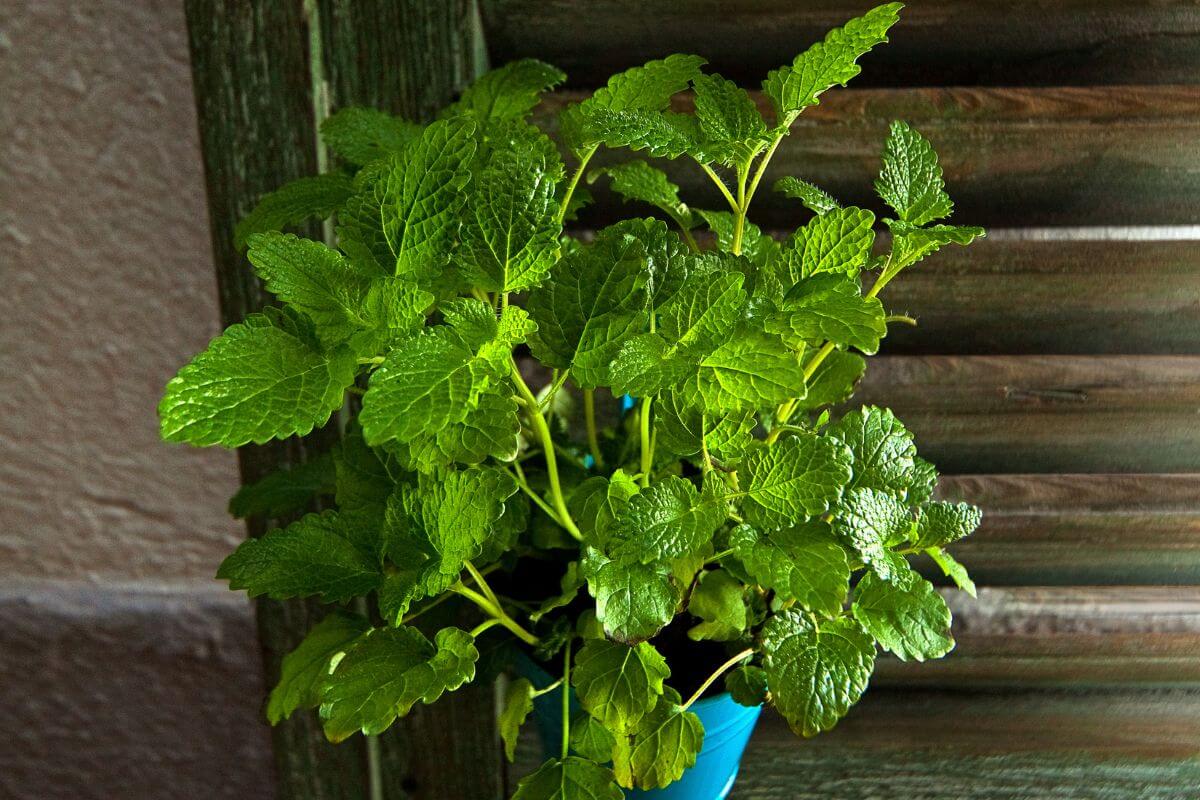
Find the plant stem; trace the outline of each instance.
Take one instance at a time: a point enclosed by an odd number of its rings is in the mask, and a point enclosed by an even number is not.
[[[573,520],[567,508],[560,481],[552,436],[545,420],[538,407],[537,401],[522,377],[515,361],[510,358],[510,374],[519,394],[524,397],[528,405],[527,410],[532,424],[542,446],[550,486],[552,503],[557,512],[559,522],[576,539],[582,541],[583,537],[580,530]]]
[[[401,619],[400,625],[408,624],[422,615],[445,602],[455,595],[455,592],[447,591],[439,596],[429,603],[421,608],[413,611]],[[482,576],[486,575],[498,569],[500,565],[497,563],[489,566],[478,572]]]
[[[544,687],[542,689],[536,690],[531,693],[531,697],[535,698],[549,693],[553,691],[557,688],[563,685],[563,679],[559,677],[559,679]]]
[[[696,241],[683,221],[678,218],[673,216],[673,218],[679,226],[685,241],[693,253],[698,253],[700,249]]]
[[[754,654],[753,648],[748,648],[735,655],[725,662],[715,670],[683,705],[681,710],[686,710],[697,701],[706,690],[725,672],[750,656]]]
[[[465,568],[484,595],[494,604],[498,607],[501,605],[499,599],[481,574],[469,560],[464,563]]]
[[[763,155],[753,178],[750,183],[745,203],[747,212],[749,204],[755,193],[765,172],[766,168],[782,139],[786,133],[786,130],[777,133],[771,144]]]
[[[765,441],[769,445],[778,440],[779,436],[785,429],[786,424],[796,408],[797,403],[794,399],[781,406],[777,414],[776,424]],[[832,353],[836,346],[833,342],[826,342],[803,369],[803,375],[806,383],[810,380],[824,360]]]
[[[640,481],[643,488],[648,487],[653,463],[653,445],[651,439],[650,424],[652,405],[652,396],[647,396],[643,398],[639,422],[640,426],[641,452],[640,464],[641,468],[641,477]]]
[[[569,752],[570,730],[570,681],[571,659],[571,641],[568,641],[564,649],[564,666],[562,682],[562,758],[566,759]]]
[[[536,636],[525,629],[516,622],[499,606],[494,604],[485,596],[466,587],[459,582],[451,590],[468,599],[496,619],[497,623],[505,627],[523,641],[532,646],[537,646],[541,642]]]
[[[516,471],[515,478],[520,489],[545,513],[557,524],[564,528],[566,527],[558,516],[557,512],[546,503],[529,485],[525,478],[520,466],[518,462],[513,462],[513,466]]]
[[[712,460],[707,445],[706,437],[707,431],[707,416],[702,414],[701,419],[701,434],[700,438],[702,459],[702,472],[707,473],[713,470]]]
[[[737,171],[738,175],[737,186],[738,193],[737,202],[737,210],[735,214],[735,223],[732,246],[733,255],[741,255],[747,207],[746,183],[747,179],[747,169],[740,165]]]
[[[717,174],[706,164],[700,163],[701,167],[710,178],[714,182],[726,199],[732,211],[736,214],[740,211],[737,202],[725,184]]]
[[[589,449],[596,469],[601,471],[605,468],[599,445],[595,415],[594,398],[594,389],[587,389],[583,393],[585,419]]]
[[[564,221],[567,210],[574,192],[585,169],[588,163],[597,150],[599,145],[592,145],[580,155],[580,162],[569,183],[564,194],[556,219],[556,221],[560,226]]]
[[[491,618],[486,620],[473,628],[469,633],[472,638],[476,638],[487,630],[499,624],[501,624],[499,618]]]
[[[731,548],[716,553],[705,561],[705,565],[716,563],[725,557],[733,554],[734,550]]]

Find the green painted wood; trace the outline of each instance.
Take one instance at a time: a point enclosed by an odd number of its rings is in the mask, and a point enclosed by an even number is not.
[[[816,182],[843,202],[861,205],[885,214],[872,189],[889,123],[897,118],[909,121],[932,141],[945,168],[948,191],[958,204],[954,222],[999,227],[1063,225],[1152,225],[1193,224],[1200,216],[1200,173],[1195,168],[1195,143],[1200,140],[1200,86],[1142,86],[1086,88],[933,88],[832,90],[801,116],[773,159],[749,215],[764,228],[791,228],[809,216],[798,203],[768,191],[775,180],[787,174]],[[724,208],[724,203],[702,171],[687,159],[662,164],[682,189],[683,200],[699,207]],[[596,192],[597,205],[580,217],[583,225],[605,224],[629,210],[603,186]],[[552,96],[535,116],[541,124],[553,129],[558,108],[582,95],[567,92]],[[628,151],[601,150],[597,165],[629,158]],[[691,98],[681,94],[676,101],[677,110],[689,110]],[[755,93],[762,109],[769,112],[761,94]]]
[[[907,5],[888,45],[866,57],[857,85],[1064,85],[1196,82],[1200,72],[1200,8],[1186,0],[922,0]],[[632,2],[628,0],[482,0],[488,45],[495,62],[533,55],[566,69],[574,86],[598,86],[614,72],[672,52],[695,52],[709,59],[714,70],[750,85],[758,85],[767,71],[788,62],[829,30],[871,7],[872,3],[828,0],[800,3],[789,0],[674,0],[670,2]]]
[[[231,243],[233,226],[263,194],[292,179],[317,173],[321,162],[315,124],[332,107],[351,104],[383,105],[414,119],[427,119],[458,92],[476,71],[477,32],[469,0],[448,3],[422,0],[400,3],[288,2],[222,2],[218,0],[188,0],[186,6],[222,314],[226,324],[237,321],[267,302],[247,262]],[[501,776],[489,685],[460,694],[438,709],[422,709],[380,738],[386,796],[413,800],[499,797]],[[280,798],[314,800],[367,797],[367,760],[364,740],[356,737],[336,747],[326,743],[315,714],[304,713],[273,729]],[[275,684],[282,656],[292,649],[324,611],[317,603],[259,601],[256,607],[268,687]],[[240,450],[243,480],[252,481],[279,465],[298,463],[337,440],[333,426],[306,439]],[[250,535],[259,535],[268,527],[265,520],[250,524]],[[319,226],[303,232],[320,238]]]
[[[1075,474],[1016,474],[1006,475],[943,476],[938,492],[945,500],[974,502],[984,510],[982,526],[970,537],[952,546],[952,553],[969,565],[972,575],[982,584],[996,586],[1200,584],[1200,474],[1103,475]],[[932,563],[922,565],[929,575],[941,575]]]
[[[942,249],[887,287],[883,299],[890,312],[908,314],[918,319],[919,326],[893,325],[881,351],[888,354],[1200,354],[1200,241],[1115,241],[1019,240],[992,237],[967,248]]]
[[[1200,472],[1200,427],[1196,423],[1196,409],[1200,404],[1200,356],[883,356],[873,359],[851,404],[889,405],[915,434],[919,450],[945,473]]]

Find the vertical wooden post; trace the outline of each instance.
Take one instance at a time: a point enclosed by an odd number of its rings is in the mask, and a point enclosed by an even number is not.
[[[320,118],[329,110],[348,105],[371,105],[424,122],[446,103],[483,67],[474,0],[185,0],[221,311],[224,324],[232,324],[268,302],[244,256],[233,246],[233,228],[263,194],[295,178],[316,174],[323,161],[316,130]],[[386,800],[476,800],[500,796],[502,779],[490,687],[476,687],[456,694],[433,709],[420,709],[380,738]],[[313,714],[299,714],[273,729],[280,800],[345,800],[368,797],[366,746],[359,736],[337,747],[327,743]],[[257,618],[268,685],[275,685],[282,657],[297,644],[323,612],[316,603],[259,600]],[[239,456],[243,481],[253,481],[279,466],[299,463],[336,442],[335,425],[303,439],[241,449]],[[262,535],[266,524],[250,524],[249,535]],[[305,233],[320,238],[318,225]]]

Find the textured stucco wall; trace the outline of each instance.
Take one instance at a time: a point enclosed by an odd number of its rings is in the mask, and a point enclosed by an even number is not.
[[[242,535],[223,508],[238,479],[233,454],[160,445],[154,410],[163,383],[219,329],[182,7],[178,0],[0,0],[0,439],[0,706],[5,745],[0,751],[0,797],[200,797],[208,777],[218,797],[264,796],[270,778],[266,737],[257,715],[262,690],[250,608],[210,579],[220,558]]]

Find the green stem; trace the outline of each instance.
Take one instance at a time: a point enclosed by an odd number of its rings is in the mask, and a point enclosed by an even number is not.
[[[589,449],[593,459],[595,468],[601,471],[605,468],[599,445],[594,403],[594,389],[587,389],[583,393],[585,420]]]
[[[738,177],[737,186],[738,192],[737,205],[738,209],[735,215],[735,223],[732,246],[733,255],[741,255],[747,208],[747,196],[746,192],[747,170],[743,167],[738,167]]]
[[[736,214],[740,211],[737,202],[725,184],[717,174],[706,164],[697,162],[714,183],[719,189],[726,199],[732,211]]]
[[[707,415],[701,414],[701,435],[700,439],[702,459],[702,472],[707,473],[713,470],[712,460],[708,448],[706,439],[707,429]]]
[[[671,216],[678,225],[687,244],[693,253],[697,253],[701,250],[689,229],[679,217]]]
[[[549,517],[557,524],[564,528],[566,527],[554,509],[530,487],[521,470],[519,463],[513,461],[513,466],[517,472],[513,474],[519,488]]]
[[[544,687],[542,689],[536,690],[531,693],[531,697],[535,698],[549,693],[563,685],[563,679],[559,677],[559,679]]]
[[[652,396],[643,397],[640,420],[641,457],[640,461],[641,471],[641,484],[643,488],[648,487],[653,464],[653,444],[651,440],[650,425],[652,406]]]
[[[599,145],[593,145],[583,152],[580,158],[580,162],[576,170],[572,176],[563,197],[556,219],[557,224],[562,225],[573,194],[588,163],[597,150]]]
[[[746,201],[747,211],[750,202],[753,198],[768,165],[782,139],[786,133],[786,130],[777,133],[771,144],[765,152],[760,161],[754,176],[750,183]]]
[[[554,369],[554,378],[550,388],[538,407],[543,411],[549,410],[555,397],[565,383],[569,376],[570,368],[559,371]]]
[[[474,566],[469,560],[463,563],[466,570],[484,595],[497,607],[501,607],[500,601],[483,576]]]
[[[476,604],[481,609],[496,619],[497,623],[503,626],[523,641],[531,646],[536,646],[541,642],[536,636],[525,629],[516,622],[500,607],[494,604],[485,596],[466,587],[460,583],[453,586],[452,590]]]
[[[568,641],[564,649],[564,666],[562,684],[562,758],[567,759],[569,751],[570,731],[570,682],[571,660],[571,642]]]
[[[705,561],[705,566],[718,562],[723,558],[733,554],[735,550],[731,549],[726,549],[715,554]]]
[[[916,327],[918,323],[916,319],[910,316],[897,314],[885,317],[885,324],[901,323]]]
[[[486,620],[473,628],[469,633],[472,638],[476,638],[487,630],[502,623],[498,618],[491,618]]]
[[[797,404],[794,399],[780,407],[777,415],[776,424],[766,439],[768,446],[778,440],[779,436],[785,429],[786,424],[795,410]],[[837,346],[832,342],[826,342],[803,369],[804,380],[807,384],[822,363],[834,350]]]
[[[683,705],[680,709],[685,711],[698,700],[705,691],[725,672],[750,656],[754,654],[753,648],[747,648],[732,657],[716,669],[701,685],[696,691]]]
[[[537,401],[522,377],[515,361],[510,358],[510,374],[519,394],[525,399],[529,417],[542,446],[551,493],[552,502],[561,524],[576,539],[582,541],[583,537],[580,530],[573,520],[567,508],[560,480],[552,436],[548,426],[538,407]]]

